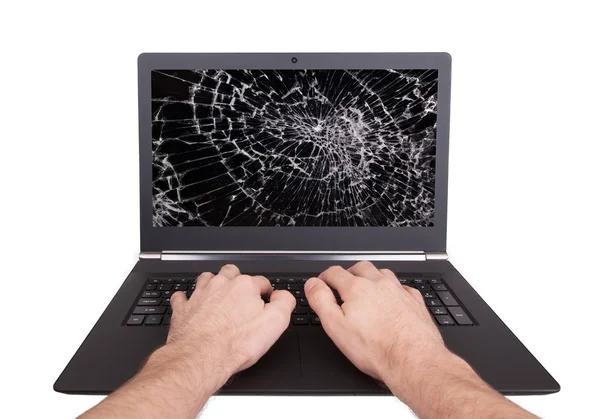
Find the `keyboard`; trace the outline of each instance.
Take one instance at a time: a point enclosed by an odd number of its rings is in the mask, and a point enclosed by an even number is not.
[[[129,326],[166,326],[170,325],[172,310],[170,306],[170,297],[174,292],[183,291],[189,298],[195,290],[196,275],[192,274],[186,275],[174,274],[159,277],[155,276],[148,278],[126,318],[122,324]],[[435,275],[418,277],[413,274],[396,274],[402,284],[420,291],[432,316],[439,327],[456,326],[473,326],[477,324],[441,276]],[[291,316],[290,326],[307,327],[321,327],[320,319],[309,305],[304,292],[304,284],[311,275],[296,276],[280,275],[274,275],[269,279],[274,290],[289,290],[296,297],[296,305]],[[344,303],[336,290],[332,290],[339,305]]]

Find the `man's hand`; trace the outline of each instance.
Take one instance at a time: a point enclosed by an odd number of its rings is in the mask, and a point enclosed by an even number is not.
[[[258,361],[276,341],[289,325],[291,313],[296,303],[295,299],[289,291],[279,290],[273,291],[269,280],[263,276],[254,276],[242,275],[236,265],[225,265],[216,276],[211,273],[202,273],[197,279],[196,290],[188,301],[183,292],[173,293],[171,300],[173,314],[166,346],[172,345],[206,357],[217,358],[215,362],[224,368],[225,380],[234,374],[251,366]],[[270,302],[265,304],[261,296],[270,298]]]
[[[318,315],[327,334],[356,367],[368,374],[383,381],[395,395],[411,407],[419,418],[491,418],[506,417],[528,419],[536,417],[506,399],[483,382],[466,362],[447,350],[419,291],[402,285],[389,269],[377,269],[371,262],[360,262],[347,270],[337,266],[329,268],[316,278],[310,278],[305,285],[305,292],[310,305]],[[340,308],[330,287],[338,291],[343,301]]]
[[[419,366],[447,353],[441,336],[433,322],[418,290],[401,285],[395,275],[388,269],[377,269],[371,262],[360,262],[347,270],[339,266],[332,266],[316,278],[310,278],[305,285],[305,292],[310,305],[318,315],[325,330],[332,340],[357,368],[378,379],[385,381],[399,367]],[[343,301],[341,308],[337,303],[330,287],[338,291]]]
[[[94,408],[81,417],[86,419],[110,417],[114,418],[141,419],[166,417],[179,418],[195,418],[206,401],[234,374],[253,365],[275,342],[288,326],[296,300],[287,290],[273,290],[266,277],[242,275],[235,265],[225,265],[218,274],[204,273],[198,277],[195,291],[189,301],[181,291],[170,296],[173,312],[167,344],[153,353],[144,367],[136,376]],[[270,303],[265,303],[261,297],[270,297]]]

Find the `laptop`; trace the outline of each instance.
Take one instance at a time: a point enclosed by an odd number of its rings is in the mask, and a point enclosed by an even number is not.
[[[150,353],[165,343],[171,318],[170,295],[177,290],[194,293],[196,275],[205,271],[217,272],[224,263],[235,263],[243,273],[265,275],[276,289],[287,289],[297,297],[297,306],[283,335],[257,364],[231,378],[220,394],[390,394],[388,389],[355,368],[330,341],[304,296],[303,283],[335,263],[347,267],[363,259],[396,273],[400,282],[420,290],[448,348],[466,360],[487,383],[505,395],[559,392],[559,385],[450,263],[446,250],[451,58],[447,53],[157,54],[139,55],[140,218],[141,246],[138,262],[54,385],[56,392],[106,395],[134,376]]]

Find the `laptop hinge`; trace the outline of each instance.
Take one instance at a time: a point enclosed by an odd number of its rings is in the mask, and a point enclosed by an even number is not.
[[[140,252],[139,257],[139,259],[161,259],[161,252]]]
[[[226,260],[232,261],[241,260],[317,260],[340,261],[358,261],[362,260],[381,261],[413,261],[442,260],[447,259],[447,254],[440,252],[406,251],[397,252],[391,251],[232,251],[226,250],[218,251],[215,250],[211,251],[179,251],[145,252],[140,252],[140,259],[155,259],[175,261]]]
[[[426,259],[429,260],[448,260],[448,254],[445,252],[426,252]]]

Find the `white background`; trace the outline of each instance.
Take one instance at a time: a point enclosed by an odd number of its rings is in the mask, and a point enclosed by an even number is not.
[[[53,383],[136,262],[139,249],[136,56],[141,52],[278,52],[449,51],[453,56],[448,249],[451,260],[496,312],[562,385],[562,392],[550,396],[512,398],[521,405],[546,418],[591,417],[600,375],[596,340],[599,327],[598,294],[599,215],[597,183],[600,147],[598,129],[599,67],[597,14],[589,2],[477,2],[364,2],[296,1],[292,2],[106,1],[99,2],[29,1],[5,2],[1,5],[0,127],[2,183],[1,280],[3,284],[0,417],[73,417],[98,402],[100,397],[64,395],[52,392]],[[394,398],[330,397],[217,397],[209,402],[204,418],[255,416],[270,418],[344,417],[363,418],[375,414],[380,418],[412,417],[408,409]]]

